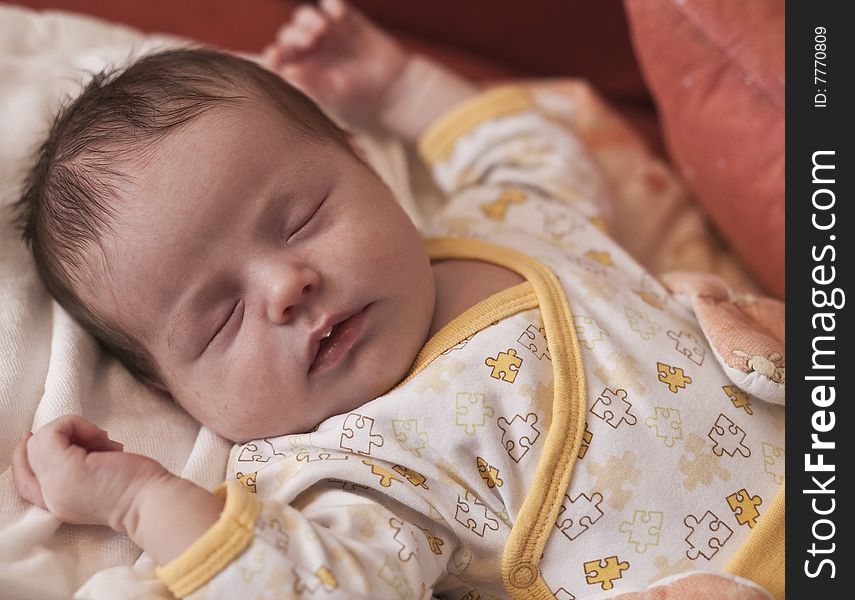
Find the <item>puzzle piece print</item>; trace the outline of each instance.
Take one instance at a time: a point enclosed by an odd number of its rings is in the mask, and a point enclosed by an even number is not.
[[[596,477],[596,482],[591,488],[599,492],[606,490],[611,491],[608,503],[610,507],[616,510],[622,510],[633,494],[633,490],[624,488],[625,483],[634,488],[640,483],[641,471],[635,467],[637,456],[631,451],[625,451],[621,457],[614,455],[609,457],[604,465],[592,461],[585,464],[588,474]]]
[[[476,465],[480,475],[490,489],[503,486],[504,482],[499,476],[499,470],[489,465],[486,460],[480,457],[476,457]]]
[[[526,383],[521,384],[517,391],[521,397],[530,401],[530,403],[535,404],[544,398],[553,398],[553,382],[551,376],[548,380],[546,385],[538,381],[533,385]]]
[[[236,562],[237,569],[244,581],[250,583],[263,573],[266,557],[266,553],[263,547],[259,547],[252,551],[248,551],[239,556]]]
[[[456,380],[460,374],[466,369],[466,362],[448,358],[441,361],[435,361],[422,371],[418,378],[414,379],[415,392],[421,395],[431,392],[437,395],[443,394],[451,382]]]
[[[667,302],[670,294],[661,284],[658,280],[647,274],[642,274],[638,286],[632,290],[640,299],[650,306],[658,310],[662,310]]]
[[[594,374],[608,387],[614,389],[620,388],[631,391],[635,394],[642,395],[647,391],[640,379],[641,372],[637,365],[635,357],[630,354],[623,355],[616,352],[611,352],[608,357],[609,362],[614,366],[608,367],[602,364],[595,369]]]
[[[523,362],[522,358],[518,357],[515,349],[508,349],[507,352],[501,352],[495,357],[490,357],[484,360],[486,366],[492,367],[491,378],[502,380],[509,383],[513,383]]]
[[[726,454],[732,457],[737,453],[746,458],[750,457],[751,452],[749,448],[743,443],[747,433],[726,416],[720,413],[714,425],[707,436],[714,442],[713,453],[719,456]]]
[[[574,253],[572,254],[569,253],[565,255],[570,263],[578,265],[579,268],[587,272],[587,274],[603,282],[608,281],[608,269],[599,262],[588,257],[579,255]]]
[[[551,360],[545,335],[545,329],[530,323],[524,332],[519,337],[517,341],[522,345],[527,348],[540,360],[544,358]]]
[[[628,535],[627,542],[634,545],[637,553],[645,553],[649,547],[658,545],[663,521],[663,513],[659,511],[651,511],[635,510],[631,521],[623,521],[619,527],[619,531]]]
[[[614,263],[610,253],[607,251],[596,251],[592,249],[585,252],[585,257],[589,259],[597,262],[605,266],[609,266],[613,267]]]
[[[384,519],[379,518],[382,513],[372,506],[368,505],[349,505],[345,509],[349,516],[352,526],[352,530],[357,532],[360,537],[367,538],[378,536],[377,527]]]
[[[442,546],[444,546],[444,541],[440,538],[433,535],[429,530],[417,526],[422,532],[425,536],[427,540],[430,549],[432,553],[438,555],[442,555]]]
[[[498,425],[502,432],[502,442],[507,452],[515,462],[519,462],[528,451],[535,443],[540,436],[540,432],[535,426],[538,420],[536,413],[529,413],[524,417],[518,414],[514,416],[510,422],[503,417],[498,418]]]
[[[734,385],[722,386],[722,389],[730,400],[734,407],[741,408],[749,415],[753,415],[753,410],[750,403],[750,396],[745,392],[736,386]]]
[[[691,333],[682,331],[676,332],[672,330],[668,330],[666,335],[675,342],[675,349],[686,357],[691,361],[701,367],[705,359],[705,350],[703,346],[699,341],[696,336]]]
[[[666,446],[670,448],[674,446],[675,442],[683,439],[683,434],[680,410],[674,408],[660,407],[655,407],[654,415],[645,419],[646,426],[655,430],[656,437],[662,439]]]
[[[520,204],[526,202],[526,194],[520,190],[513,189],[503,191],[499,197],[493,201],[488,203],[484,203],[480,205],[482,213],[491,220],[500,221],[504,221],[509,207],[514,204]]]
[[[446,355],[454,351],[463,349],[472,338],[471,336],[465,338],[459,342],[455,345],[443,351],[440,355]]]
[[[543,215],[543,225],[541,229],[550,241],[556,242],[560,242],[582,228],[583,226],[576,218],[565,210],[549,211],[539,207]]]
[[[459,545],[453,552],[451,558],[451,562],[448,568],[451,574],[458,575],[464,572],[470,566],[472,559],[472,553],[468,546],[469,545]]]
[[[683,487],[689,491],[694,491],[699,484],[707,486],[712,484],[713,480],[717,478],[723,481],[729,481],[731,475],[727,469],[720,465],[720,457],[705,450],[706,442],[703,438],[691,432],[685,444],[685,452],[681,457],[678,464],[679,470],[686,476],[683,482]]]
[[[632,404],[626,400],[627,392],[621,388],[614,391],[606,387],[600,394],[590,410],[591,413],[605,421],[612,427],[616,429],[624,422],[631,426],[637,424],[637,418],[629,412]]]
[[[650,306],[659,310],[663,310],[663,304],[661,300],[654,294],[649,291],[645,290],[633,290],[636,295],[643,301]]]
[[[591,224],[600,231],[605,234],[609,235],[609,232],[607,220],[601,216],[593,216],[588,219]]]
[[[761,496],[750,496],[744,487],[738,491],[726,497],[729,506],[734,513],[738,523],[741,525],[747,525],[752,529],[756,524],[760,513],[756,508],[763,503]]]
[[[692,514],[685,516],[684,523],[691,531],[685,539],[689,546],[685,555],[691,560],[697,560],[701,555],[707,560],[711,560],[730,538],[734,531],[708,509],[700,520]]]
[[[688,384],[691,384],[692,378],[685,374],[682,368],[672,366],[658,361],[656,365],[657,368],[659,381],[666,384],[672,393],[678,393],[679,389],[685,389]]]
[[[289,435],[286,437],[291,453],[295,454],[307,448],[318,448],[313,443],[311,433],[304,433],[300,434]]]
[[[630,325],[630,329],[638,334],[642,340],[647,341],[653,338],[661,328],[659,324],[649,319],[646,314],[629,306],[625,306],[625,315]]]
[[[386,556],[383,564],[378,572],[378,578],[391,588],[390,592],[394,594],[394,597],[402,600],[406,600],[418,597],[415,592],[411,588],[405,575],[402,571],[400,563]],[[390,597],[387,593],[384,597]]]
[[[414,470],[402,465],[394,465],[393,470],[407,479],[413,486],[420,487],[428,491],[429,488],[426,482],[427,480],[425,476]]]
[[[273,542],[273,544],[282,554],[287,554],[290,541],[290,535],[280,520],[274,517],[266,517],[262,512],[256,523],[256,527],[260,535]]]
[[[295,581],[294,586],[295,593],[299,596],[308,593],[312,594],[322,588],[327,592],[331,592],[337,589],[339,585],[332,571],[326,565],[321,565],[313,573],[299,566],[292,567],[292,573]]]
[[[394,531],[393,539],[399,548],[397,554],[399,560],[406,562],[413,558],[418,550],[418,546],[412,535],[408,535],[409,532],[404,531],[404,522],[394,517],[389,519],[389,524]]]
[[[493,514],[509,528],[513,527],[513,523],[511,523],[509,514],[506,509],[500,512],[494,512]]]
[[[581,277],[582,288],[585,290],[584,297],[585,302],[592,303],[600,300],[608,302],[619,292],[619,288],[609,280],[601,278],[591,273],[585,272]]]
[[[411,419],[401,420],[393,419],[392,424],[394,435],[396,440],[403,450],[410,452],[420,458],[420,451],[427,447],[429,437],[427,432],[420,430],[418,419]]]
[[[365,456],[370,456],[373,447],[379,447],[383,446],[384,442],[383,436],[373,432],[374,422],[374,418],[354,413],[347,415],[342,426],[342,433],[340,439],[340,448]]]
[[[601,559],[585,562],[583,566],[586,577],[586,582],[591,585],[600,584],[602,590],[606,591],[613,588],[613,581],[622,578],[622,573],[630,568],[630,563],[626,561],[619,561],[618,556],[611,556]]]
[[[333,454],[326,449],[314,447],[301,447],[295,449],[295,460],[302,462],[312,462],[328,460],[347,460],[349,456],[345,455]]]
[[[350,492],[357,492],[367,490],[371,487],[364,485],[355,483],[350,481],[334,478],[327,479],[328,482],[338,484],[342,490]]]
[[[239,480],[241,484],[245,489],[251,493],[257,493],[257,489],[256,485],[257,479],[257,472],[253,472],[245,474],[242,472],[237,472],[235,475],[237,480]]]
[[[784,468],[784,450],[766,442],[762,442],[762,448],[764,459],[764,471],[770,475],[775,483],[782,484],[784,480],[785,469]]]
[[[603,496],[596,492],[589,496],[585,493],[581,493],[571,500],[569,495],[565,495],[556,520],[556,526],[571,542],[586,531],[604,515],[599,506],[603,500]]]
[[[579,343],[588,349],[593,350],[598,342],[602,341],[604,337],[609,335],[608,331],[602,328],[594,318],[586,316],[574,316],[573,319],[575,329]]]
[[[442,218],[442,224],[446,230],[448,235],[454,237],[482,237],[477,230],[482,223],[482,219],[468,216],[453,217],[445,215]]]
[[[494,416],[494,409],[488,405],[485,394],[479,393],[459,392],[456,396],[456,425],[463,428],[465,434],[471,436],[476,433],[476,429],[485,425],[488,418]]]
[[[457,506],[455,514],[455,520],[462,525],[480,537],[484,537],[486,530],[498,531],[498,520],[490,516],[488,509],[478,498],[473,495],[470,491],[466,490],[464,496],[458,495]]]
[[[245,443],[239,450],[238,455],[237,462],[260,462],[264,463],[269,462],[271,458],[277,457],[284,458],[287,456],[283,453],[277,452],[272,443],[266,439],[262,439]]]
[[[403,484],[403,482],[400,478],[396,477],[394,473],[370,461],[362,460],[363,464],[370,467],[371,473],[379,478],[379,484],[383,487],[391,487],[393,480]]]
[[[582,438],[581,444],[577,456],[579,459],[583,459],[589,448],[591,442],[593,438],[593,433],[589,431],[587,421],[585,424],[585,429],[583,433]]]

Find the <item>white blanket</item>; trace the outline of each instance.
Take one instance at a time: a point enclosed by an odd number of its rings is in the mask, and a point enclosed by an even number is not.
[[[105,528],[60,525],[50,514],[19,499],[14,490],[10,466],[11,451],[21,435],[65,414],[80,414],[96,422],[129,451],[152,456],[175,473],[210,489],[223,479],[229,443],[197,424],[167,399],[144,389],[50,298],[38,277],[28,250],[11,224],[11,203],[15,201],[32,156],[63,99],[74,93],[89,76],[110,64],[121,64],[133,55],[182,42],[165,36],[145,36],[131,29],[61,12],[38,12],[0,4],[0,415],[0,594],[5,598],[131,598],[172,597],[154,578],[153,565],[128,539]],[[405,149],[398,143],[364,135],[357,136],[370,161],[389,184],[418,225],[423,221],[413,202]],[[428,213],[438,197],[419,195]]]

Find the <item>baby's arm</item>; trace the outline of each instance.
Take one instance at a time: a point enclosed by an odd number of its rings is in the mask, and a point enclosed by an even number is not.
[[[569,131],[542,114],[523,88],[482,93],[479,98],[468,102],[479,90],[471,83],[426,58],[407,53],[394,40],[341,0],[320,0],[318,8],[303,4],[294,14],[294,18],[280,29],[276,41],[265,49],[265,61],[272,70],[353,124],[380,126],[410,142],[420,141],[421,152],[443,190],[449,195],[481,186],[488,193],[505,188],[532,188],[553,199],[576,205],[590,218],[603,216],[612,204],[606,186],[583,146]],[[467,152],[450,152],[464,136],[468,138]],[[449,113],[456,113],[450,120],[440,118]],[[479,124],[492,124],[479,132]]]
[[[81,417],[69,416],[53,421],[34,434],[22,437],[13,454],[13,472],[17,493],[67,523],[106,525],[127,535],[159,564],[158,575],[179,598],[203,589],[205,598],[266,597],[272,582],[285,593],[300,597],[321,586],[329,598],[388,597],[403,589],[416,593],[429,592],[444,573],[449,553],[440,550],[445,541],[406,521],[377,502],[337,489],[322,489],[306,495],[299,509],[276,501],[261,501],[234,480],[212,493],[170,473],[150,458],[122,452],[122,445],[108,439],[107,434]],[[377,526],[365,528],[366,520]]]
[[[339,0],[321,0],[317,7],[305,4],[296,10],[291,21],[280,29],[276,41],[264,50],[266,65],[285,79],[351,123],[363,126],[381,127],[413,143],[426,127],[443,113],[477,92],[471,83],[429,60],[406,52],[390,37],[352,7]]]
[[[23,498],[47,510],[61,521],[76,524],[106,525],[119,532],[127,534],[136,544],[147,551],[159,564],[165,564],[178,556],[211,526],[218,518],[224,502],[191,482],[171,474],[157,462],[144,456],[123,452],[122,445],[108,439],[107,433],[79,416],[65,416],[52,421],[34,435],[29,433],[22,437],[13,453],[12,468],[16,489]]]

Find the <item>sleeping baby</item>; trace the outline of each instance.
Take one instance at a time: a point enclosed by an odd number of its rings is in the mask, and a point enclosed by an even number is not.
[[[81,416],[62,417],[20,440],[12,460],[17,492],[64,522],[106,525],[126,534],[159,564],[158,576],[178,597],[579,598],[636,590],[668,575],[695,570],[730,572],[769,585],[783,577],[781,476],[768,470],[768,452],[783,449],[783,408],[750,396],[730,381],[691,310],[680,303],[606,234],[607,188],[580,141],[542,112],[523,87],[500,87],[484,92],[424,58],[410,55],[359,13],[337,0],[300,8],[264,54],[267,68],[211,49],[177,49],[147,56],[121,72],[99,75],[57,117],[24,186],[19,220],[42,277],[53,296],[140,380],[171,398],[201,423],[234,442],[225,483],[210,492],[174,475],[148,457],[123,452],[121,444]],[[419,231],[343,130],[317,108],[314,99],[349,124],[380,128],[416,144],[448,202],[425,231]]]

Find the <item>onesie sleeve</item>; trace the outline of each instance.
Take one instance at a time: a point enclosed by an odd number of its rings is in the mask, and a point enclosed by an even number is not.
[[[214,492],[227,499],[219,521],[178,558],[157,570],[158,576],[177,598],[307,598],[319,595],[328,598],[428,597],[435,584],[445,573],[447,552],[437,552],[437,539],[430,532],[404,520],[372,499],[336,488],[326,488],[309,493],[299,509],[277,501],[260,499],[236,481],[227,481]]]
[[[418,144],[420,154],[431,170],[438,185],[449,196],[469,195],[477,202],[495,196],[496,204],[483,204],[484,217],[493,218],[526,195],[535,195],[568,206],[572,206],[588,219],[602,218],[610,205],[604,177],[590,158],[583,144],[566,125],[557,123],[539,107],[536,100],[527,89],[517,86],[508,86],[490,90],[468,100],[441,117],[422,134]]]

